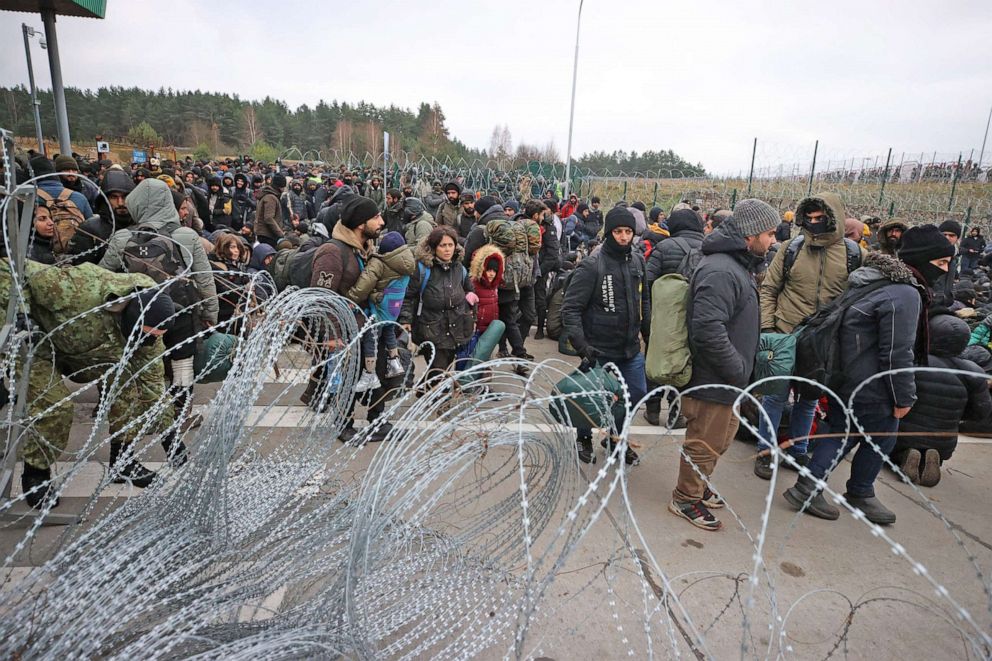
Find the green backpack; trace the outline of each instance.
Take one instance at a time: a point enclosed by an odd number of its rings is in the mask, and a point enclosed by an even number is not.
[[[796,361],[796,353],[797,335],[793,333],[761,333],[753,378],[755,382],[768,377],[792,376]],[[764,384],[755,390],[756,394],[788,394],[790,383],[785,379],[781,379]]]
[[[534,265],[533,260],[529,253],[530,240],[528,230],[523,223],[506,218],[498,218],[488,222],[485,227],[485,235],[488,242],[500,248],[505,257],[504,282],[500,285],[500,289],[517,291],[521,289],[535,284]],[[535,227],[539,238],[539,228]]]
[[[583,429],[608,427],[613,423],[616,407],[623,407],[622,399],[622,388],[619,381],[613,374],[602,367],[596,367],[585,372],[577,370],[556,383],[554,389],[555,394],[565,396],[551,402],[550,411],[554,419],[563,424],[574,428]]]
[[[690,288],[689,282],[683,274],[665,274],[656,280],[651,289],[651,333],[645,363],[646,377],[657,385],[669,385],[681,388],[688,384],[692,375],[691,353],[689,348],[687,311]]]

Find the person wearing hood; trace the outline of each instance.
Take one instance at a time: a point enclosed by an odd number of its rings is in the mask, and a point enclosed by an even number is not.
[[[906,221],[900,218],[893,218],[880,225],[877,234],[878,247],[879,251],[886,255],[895,256],[901,244],[901,237],[908,230],[908,225]]]
[[[223,186],[221,177],[214,175],[208,181],[208,188],[209,192],[208,201],[208,207],[210,211],[209,222],[208,226],[211,228],[232,228],[232,199],[226,188]]]
[[[723,526],[710,510],[724,506],[724,501],[707,486],[719,459],[731,443],[740,422],[732,407],[739,393],[726,387],[742,389],[749,384],[758,348],[760,329],[760,305],[754,273],[762,265],[779,223],[778,213],[768,203],[755,199],[746,199],[737,203],[733,215],[705,238],[701,245],[702,257],[691,278],[687,315],[687,327],[692,360],[692,376],[682,395],[681,412],[688,421],[676,485],[668,510],[704,530],[717,531]]]
[[[554,225],[554,216],[552,210],[538,200],[530,200],[525,204],[524,211],[525,215],[539,225],[541,236],[541,245],[537,257],[540,274],[533,287],[536,313],[536,326],[534,338],[538,340],[545,338],[545,325],[547,314],[548,299],[551,283],[555,281],[562,264],[562,251],[557,231]]]
[[[863,263],[866,253],[857,242],[845,238],[845,208],[839,195],[828,192],[805,198],[797,205],[795,222],[801,232],[780,246],[760,284],[761,328],[763,333],[790,334],[803,320],[847,291],[849,274]],[[793,406],[790,420],[789,439],[794,443],[788,450],[799,466],[807,463],[808,437],[817,405],[817,400],[797,397]],[[762,406],[766,415],[759,415],[759,449],[767,450],[777,441],[779,424],[789,396],[787,391],[780,394],[768,394],[763,397]],[[773,475],[772,463],[778,457],[773,452],[755,458],[754,474],[768,481]],[[794,469],[790,462],[782,462],[783,468]]]
[[[234,176],[234,187],[231,194],[232,202],[231,210],[232,220],[232,228],[238,231],[253,224],[256,202],[249,186],[247,176],[241,172]]]
[[[793,227],[795,218],[795,212],[788,210],[782,216],[782,221],[776,231],[776,239],[779,244],[784,243],[792,238]]]
[[[32,230],[28,247],[28,259],[46,265],[52,265],[56,263],[56,258],[53,252],[53,243],[55,232],[55,224],[50,210],[46,202],[40,198],[36,198]]]
[[[596,241],[599,234],[602,229],[602,214],[596,215],[591,208],[583,203],[576,206],[576,213],[577,219],[574,237],[578,243],[572,248],[578,248],[578,245],[584,244],[589,245]]]
[[[579,201],[577,196],[575,193],[571,193],[565,203],[560,206],[560,216],[563,218],[567,218],[573,215],[576,211]]]
[[[369,186],[365,189],[365,196],[374,201],[381,211],[385,211],[386,207],[385,200],[385,193],[382,184],[381,178],[377,175],[373,175],[370,180]]]
[[[271,184],[262,186],[257,207],[254,229],[257,240],[275,248],[280,240],[285,234],[282,223],[282,215],[280,197],[286,186],[287,181],[285,176],[281,174],[272,175]]]
[[[459,198],[463,189],[456,182],[452,181],[445,184],[443,189],[445,197],[434,216],[437,226],[442,226],[451,227],[458,231],[458,218],[460,211]]]
[[[971,273],[977,268],[979,259],[984,253],[986,246],[986,239],[982,236],[980,227],[973,227],[970,231],[969,236],[962,240],[960,245],[961,253],[961,269],[962,273]]]
[[[425,208],[424,204],[419,198],[407,197],[403,203],[404,237],[409,246],[417,246],[430,234],[437,225],[433,217]]]
[[[927,367],[976,373],[976,378],[944,371],[921,371],[914,374],[917,402],[899,424],[900,435],[890,453],[891,459],[911,482],[928,487],[934,486],[940,481],[942,463],[950,459],[956,447],[960,421],[981,421],[992,415],[992,401],[985,371],[976,364],[960,357],[970,339],[967,322],[951,314],[936,314],[929,321],[930,340]]]
[[[635,201],[628,209],[635,219],[635,235],[639,237],[643,236],[647,228],[647,222],[645,216],[646,207],[643,202]]]
[[[387,288],[400,278],[413,276],[417,269],[416,259],[413,248],[405,243],[403,236],[397,232],[389,232],[381,238],[378,251],[371,254],[359,278],[346,294],[348,298],[365,309],[376,310],[383,301]],[[401,377],[405,372],[400,360],[395,325],[386,325],[377,332],[367,332],[362,338],[363,373],[355,387],[357,393],[379,388],[380,384],[375,372],[376,360],[376,340],[380,340],[387,353],[386,378]],[[394,314],[389,318],[377,318],[378,323],[396,321],[400,311],[396,309],[387,311]]]
[[[27,417],[32,420],[32,432],[18,451],[23,462],[22,487],[27,503],[35,509],[59,504],[50,491],[51,467],[67,444],[73,416],[72,398],[62,379],[62,374],[81,384],[102,378],[109,365],[121,365],[122,372],[116,382],[118,390],[109,410],[111,480],[115,483],[130,483],[143,489],[157,476],[136,460],[131,449],[141,433],[160,433],[172,424],[172,411],[165,407],[155,418],[138,425],[135,418],[159,407],[165,391],[161,336],[171,326],[175,308],[169,296],[146,275],[110,273],[91,263],[52,269],[30,261],[25,264],[22,298],[30,305],[30,320],[35,329],[45,333],[45,351],[35,351],[27,379]],[[14,285],[8,260],[0,258],[0,307],[7,308]],[[171,458],[181,449],[164,444]]]
[[[304,252],[315,249],[330,239],[326,226],[318,222],[314,222],[309,226],[307,237],[300,246],[300,252]]]
[[[841,511],[826,500],[820,489],[831,471],[857,445],[844,497],[849,505],[861,510],[868,520],[878,525],[895,523],[896,516],[875,497],[874,483],[884,461],[875,446],[887,455],[895,445],[900,422],[914,407],[917,397],[914,375],[909,371],[879,377],[880,373],[926,365],[929,348],[928,310],[930,298],[929,288],[946,270],[955,250],[934,224],[909,228],[902,236],[898,258],[874,252],[867,256],[862,267],[853,272],[849,279],[849,288],[860,295],[849,304],[839,327],[839,372],[834,390],[843,402],[848,402],[857,390],[851,413],[860,426],[871,434],[871,445],[864,437],[850,429],[851,418],[846,408],[831,402],[823,428],[826,435],[815,443],[808,467],[811,476],[800,475],[795,485],[784,493],[786,501],[795,509],[826,520],[837,520]]]
[[[634,217],[626,208],[614,208],[606,215],[603,248],[580,261],[573,273],[562,304],[562,321],[572,345],[588,365],[613,363],[618,367],[627,385],[632,403],[639,402],[646,393],[644,357],[641,351],[641,336],[647,339],[650,332],[650,300],[643,294],[645,279],[645,265],[642,255],[632,250],[636,225]],[[580,460],[591,464],[595,459],[591,443],[591,429],[580,429],[577,439]],[[636,452],[628,447],[624,459],[627,464],[634,465],[640,461]],[[615,421],[617,431],[623,427],[627,413],[617,414]],[[618,441],[612,436],[602,443],[612,453]]]
[[[859,244],[862,249],[867,250],[868,246],[866,235],[867,226],[862,222],[855,218],[846,218],[844,222],[844,237]]]
[[[130,227],[133,222],[126,204],[126,197],[135,187],[132,178],[122,171],[108,170],[105,175],[100,187],[107,199],[100,195],[96,203],[97,215],[91,217],[81,224],[68,243],[67,253],[74,256],[74,263],[78,265],[83,262],[99,263],[105,254],[108,241],[115,231]]]
[[[250,257],[246,267],[246,272],[254,277],[254,294],[257,300],[261,301],[266,300],[277,293],[277,288],[275,282],[267,268],[275,259],[276,249],[264,243],[260,243],[251,250]]]
[[[422,201],[426,208],[428,214],[434,217],[441,205],[445,201],[445,196],[442,190],[442,185],[440,181],[435,180],[432,185],[431,190],[423,196]]]
[[[316,222],[324,225],[329,233],[333,233],[333,229],[341,217],[342,211],[347,203],[358,195],[352,187],[348,185],[344,185],[339,188],[337,188],[317,215]]]
[[[702,223],[697,214],[689,209],[682,209],[672,213],[667,222],[671,240],[665,240],[653,248],[647,260],[646,269],[645,291],[649,297],[655,281],[665,275],[678,273],[683,262],[691,252],[701,250],[704,237]],[[660,426],[660,411],[661,395],[655,395],[647,401],[645,409],[645,418],[651,425]],[[673,394],[669,399],[669,416],[668,427],[673,428],[681,428],[685,426],[684,421],[677,414],[678,409],[672,406],[675,398]],[[658,385],[649,383],[647,388],[652,391]]]
[[[294,230],[298,230],[301,223],[303,223],[314,216],[311,214],[312,206],[304,190],[303,184],[300,180],[295,180],[290,183],[289,189],[284,195],[284,203],[289,214],[289,224]]]

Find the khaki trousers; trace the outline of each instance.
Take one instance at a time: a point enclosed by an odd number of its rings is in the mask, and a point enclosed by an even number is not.
[[[684,456],[680,456],[680,465],[677,485],[673,493],[673,499],[677,502],[693,502],[702,499],[706,485],[699,473],[707,477],[711,476],[719,459],[728,448],[738,429],[739,421],[733,412],[731,405],[711,402],[684,396],[681,405],[681,411],[688,423],[684,443]],[[687,461],[686,457],[691,460],[691,464]]]

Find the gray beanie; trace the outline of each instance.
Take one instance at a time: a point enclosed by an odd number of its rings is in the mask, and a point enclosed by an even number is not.
[[[775,209],[765,202],[758,199],[750,198],[738,202],[733,210],[732,219],[743,236],[754,236],[777,228],[780,222],[779,216]]]

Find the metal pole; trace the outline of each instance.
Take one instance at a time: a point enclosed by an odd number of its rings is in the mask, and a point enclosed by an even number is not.
[[[39,150],[41,154],[47,156],[45,148],[40,115],[40,102],[37,97],[37,95],[30,49],[29,35],[35,31],[24,23],[22,26],[29,80],[31,97],[37,139],[39,146]]]
[[[807,196],[811,195],[812,188],[815,171],[816,160],[818,149],[818,139],[815,143],[813,157],[810,174],[808,187]]]
[[[749,174],[747,190],[747,197],[750,197],[751,194],[755,160],[756,154],[756,149],[757,139],[755,136],[753,143],[752,155],[752,159]]]
[[[891,159],[892,151],[891,146],[889,149],[885,167],[882,177],[881,183],[880,194],[878,204],[881,208],[886,182],[888,177],[889,167]]]
[[[573,66],[573,72],[568,139],[567,148],[565,182],[564,198],[568,198],[570,186],[572,143],[574,120],[574,115],[577,75],[577,67],[579,51],[579,41],[581,22],[581,15],[584,0],[580,0],[577,21],[575,47]]]
[[[952,210],[956,187],[961,167],[962,156],[960,153],[957,163],[957,167],[954,171],[952,179],[952,185],[948,207],[948,213]]]
[[[978,165],[981,167],[984,155],[990,125],[992,125],[992,107],[990,107],[989,117],[987,121],[987,124],[980,153],[979,161]]]
[[[42,9],[41,14],[45,30],[55,106],[56,125],[61,154],[69,156],[72,152],[69,128],[60,62],[56,29],[56,15],[53,9]]]

